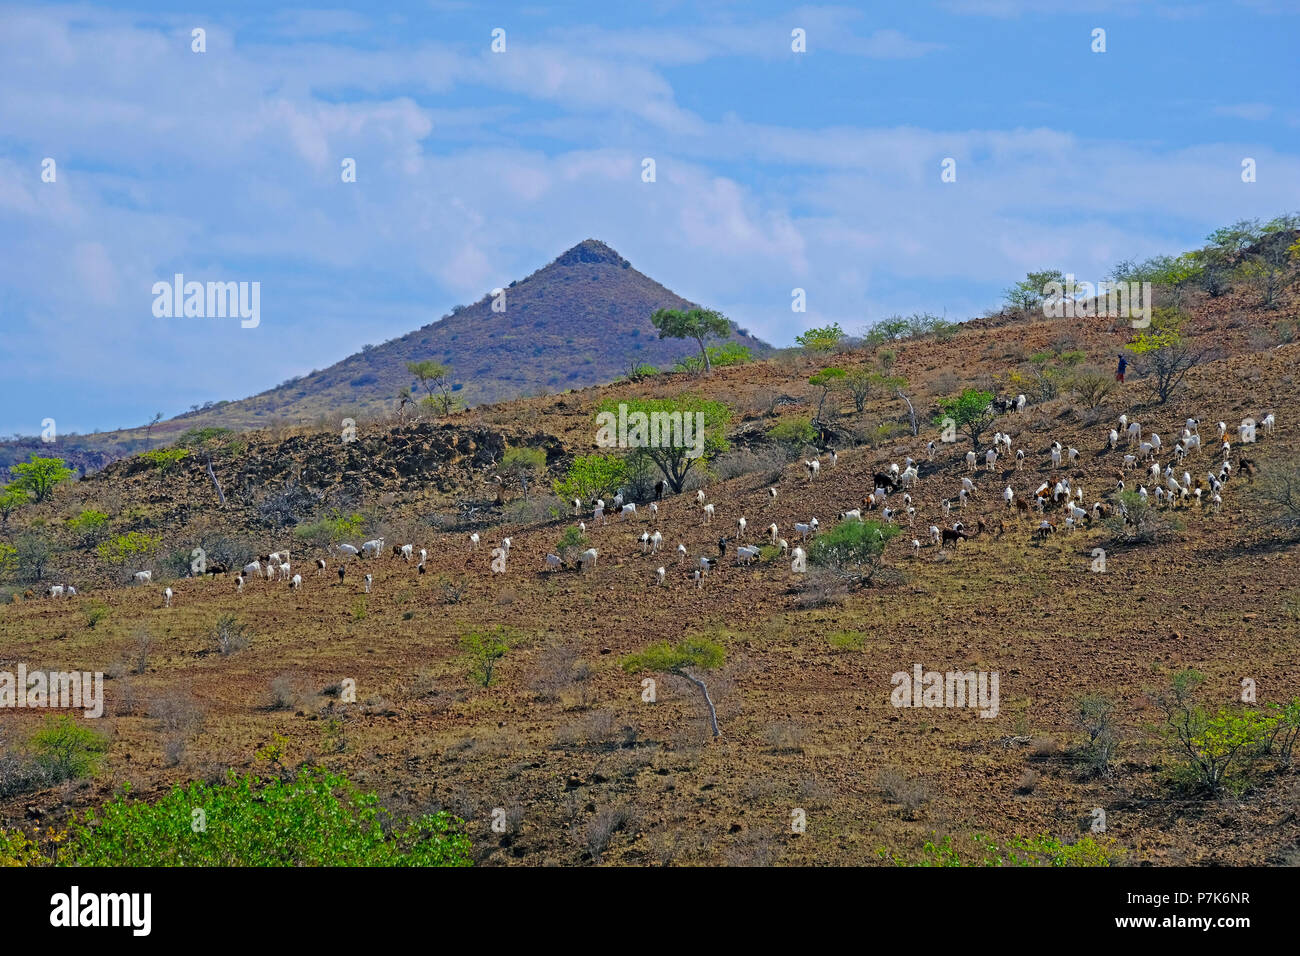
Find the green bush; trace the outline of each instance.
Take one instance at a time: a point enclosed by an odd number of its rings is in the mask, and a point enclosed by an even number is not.
[[[364,521],[362,515],[355,513],[346,515],[335,509],[328,514],[314,522],[300,525],[295,528],[295,536],[307,543],[323,548],[347,539],[358,537],[362,532]]]
[[[86,624],[88,629],[94,629],[98,623],[106,619],[109,615],[109,610],[104,604],[97,602],[93,602],[85,609],[85,614]]]
[[[1152,696],[1165,716],[1164,727],[1169,748],[1181,761],[1172,771],[1172,778],[1189,789],[1212,795],[1223,791],[1240,792],[1249,784],[1251,774],[1277,737],[1280,715],[1249,709],[1220,709],[1212,714],[1196,703],[1195,696],[1205,676],[1191,668],[1174,673],[1167,689]]]
[[[119,566],[133,559],[148,557],[156,553],[161,542],[161,537],[136,531],[132,531],[125,534],[114,536],[96,546],[96,552],[101,559],[110,565]]]
[[[106,513],[93,509],[86,509],[67,521],[70,531],[79,537],[84,547],[89,547],[99,542],[107,531],[108,517]]]
[[[489,686],[494,682],[496,665],[505,655],[509,648],[509,636],[501,626],[494,629],[478,632],[472,632],[462,636],[460,643],[469,661],[471,677],[484,688]]]
[[[938,842],[932,840],[925,843],[919,860],[909,860],[897,854],[890,853],[883,848],[877,851],[881,858],[898,866],[937,867],[999,867],[1003,866],[1026,867],[1042,866],[1061,867],[1106,867],[1118,864],[1124,855],[1124,849],[1115,846],[1115,840],[1098,841],[1090,836],[1083,836],[1075,844],[1067,844],[1046,834],[1012,838],[1004,847],[982,833],[971,836],[972,850],[964,853],[948,835]]]
[[[183,433],[176,441],[177,446],[193,449],[215,439],[223,439],[234,435],[235,433],[231,428],[211,426],[192,428]]]
[[[57,856],[61,866],[470,866],[470,841],[461,831],[462,821],[445,813],[430,814],[401,825],[379,806],[376,795],[362,792],[344,776],[318,768],[305,770],[292,780],[263,781],[253,775],[239,776],[232,771],[223,784],[196,782],[174,789],[154,803],[131,799],[128,791],[74,823]]]
[[[720,367],[747,364],[753,361],[751,348],[737,343],[729,342],[719,346],[707,346],[709,361],[712,367]],[[675,370],[696,373],[703,371],[704,363],[702,356],[686,356],[675,362]]]
[[[612,455],[593,454],[586,456],[576,456],[565,478],[553,483],[553,490],[558,497],[565,501],[570,501],[576,497],[586,502],[613,493],[624,479],[626,467],[622,458]]]
[[[816,538],[809,549],[808,560],[813,564],[834,569],[841,572],[860,575],[869,579],[879,563],[887,543],[901,531],[896,525],[868,520],[842,522],[829,532]]]
[[[845,334],[837,322],[825,327],[813,328],[796,337],[796,342],[806,350],[812,352],[829,352],[835,350],[845,338]]]
[[[814,444],[818,436],[817,430],[811,423],[810,419],[805,417],[799,417],[781,421],[768,429],[767,437],[772,441],[787,448],[791,454],[797,454],[804,446]]]
[[[93,775],[107,747],[106,737],[93,730],[79,725],[69,715],[51,715],[46,718],[40,729],[34,732],[29,742],[29,747],[38,766],[55,782],[78,779]]]
[[[189,456],[190,452],[184,448],[167,448],[143,452],[139,457],[144,461],[152,464],[160,474],[164,474],[172,470],[180,461]]]
[[[867,635],[860,631],[838,631],[828,635],[827,639],[831,646],[837,650],[861,650],[866,646]]]

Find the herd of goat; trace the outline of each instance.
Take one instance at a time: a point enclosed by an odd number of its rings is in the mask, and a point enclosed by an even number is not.
[[[1009,482],[1001,494],[1004,512],[1019,520],[1037,520],[1030,537],[1041,540],[1058,531],[1070,532],[1113,514],[1130,520],[1124,497],[1113,493],[1134,490],[1142,501],[1168,508],[1198,506],[1218,512],[1228,480],[1235,474],[1252,475],[1258,468],[1251,459],[1236,455],[1226,422],[1217,422],[1216,455],[1202,444],[1199,419],[1186,419],[1162,469],[1158,457],[1167,446],[1156,432],[1143,433],[1141,424],[1121,415],[1098,454],[1123,452],[1108,503],[1098,499],[1088,506],[1082,483],[1067,476],[1043,480],[1032,493],[1018,494]],[[964,457],[966,472],[952,496],[938,500],[944,517],[928,525],[926,540],[943,550],[984,532],[1006,533],[1006,524],[997,514],[977,517],[974,531],[959,519],[948,523],[954,508],[963,513],[971,497],[982,494],[975,480],[982,459],[985,474],[992,474],[1003,455],[1015,461],[1014,474],[1025,471],[1025,449],[1013,451],[1013,437],[999,430],[982,456],[971,450]],[[865,513],[876,514],[883,523],[915,526],[918,516],[912,493],[923,477],[940,479],[944,469],[935,463],[938,445],[929,440],[924,464],[910,458],[873,473],[872,490],[856,507],[838,513],[838,522],[862,521]],[[732,533],[717,538],[718,556],[700,556],[690,563],[686,544],[677,544],[674,558],[697,588],[733,545],[737,564],[752,564],[763,552],[756,543],[746,543],[750,523],[742,514],[735,519]],[[304,585],[287,549],[259,556],[234,572],[234,589],[241,594],[251,580],[281,581],[295,591]],[[793,573],[806,572],[808,553],[803,546],[822,529],[818,518],[791,525],[800,542],[792,548],[777,523],[768,524],[759,538],[790,560]],[[345,583],[350,562],[370,562],[385,553],[386,540],[377,537],[357,547],[346,543],[330,546],[339,584]],[[638,538],[642,554],[655,555],[665,548],[659,509],[668,486],[662,481],[655,485],[654,500],[642,504],[652,530],[644,530]],[[602,526],[611,514],[624,522],[640,513],[621,489],[609,504],[598,498],[589,509],[593,526]],[[544,571],[586,570],[596,565],[600,552],[592,546],[571,559],[547,552],[541,562]],[[1259,420],[1245,419],[1232,435],[1240,445],[1273,433],[1277,421],[1270,411]],[[1051,474],[1079,461],[1080,451],[1053,441],[1043,466]],[[408,543],[391,547],[392,559],[415,564],[416,574],[426,574],[428,551]],[[832,448],[802,463],[809,483],[818,480],[824,467],[835,468],[841,456]],[[702,525],[713,525],[718,509],[700,488],[694,495]],[[511,538],[506,536],[491,552],[491,572],[503,572],[510,556]],[[46,591],[51,598],[77,594],[71,585],[52,585]],[[208,575],[231,574],[232,567],[215,562],[202,569]],[[328,573],[329,559],[321,556],[312,560],[316,578]],[[469,567],[482,542],[478,531],[469,535]],[[143,569],[132,576],[136,585],[152,584],[153,572]],[[1019,411],[1024,403],[1011,399],[998,401],[1004,411]],[[653,571],[656,585],[666,583],[667,567],[661,565]],[[580,518],[586,514],[581,499],[572,499],[573,515]],[[923,546],[921,536],[911,538],[911,553],[918,557]],[[175,592],[167,586],[162,593],[164,607],[171,607]],[[363,592],[371,592],[373,574],[362,574]],[[1191,467],[1206,468],[1203,479],[1192,479]],[[777,487],[769,487],[767,505],[777,501]],[[1193,466],[1190,460],[1198,456],[1210,463]],[[577,529],[585,535],[587,522],[579,519]]]

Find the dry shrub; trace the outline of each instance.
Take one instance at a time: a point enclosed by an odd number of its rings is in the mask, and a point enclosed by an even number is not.
[[[931,800],[931,793],[927,784],[919,778],[909,779],[899,771],[891,768],[882,771],[877,775],[876,784],[884,799],[903,807],[905,819],[912,819],[920,808]]]
[[[612,842],[614,835],[621,830],[629,829],[634,819],[634,815],[627,807],[609,807],[602,810],[588,823],[583,832],[583,846],[595,864],[599,864]]]

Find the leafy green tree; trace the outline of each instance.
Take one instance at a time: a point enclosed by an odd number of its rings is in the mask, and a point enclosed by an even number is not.
[[[1272,309],[1278,305],[1281,292],[1289,282],[1294,281],[1293,262],[1290,252],[1290,245],[1284,238],[1300,226],[1300,221],[1294,216],[1282,216],[1270,221],[1261,228],[1258,239],[1245,255],[1238,269],[1240,275],[1245,278],[1260,295],[1260,305]]]
[[[822,353],[834,351],[845,338],[845,333],[836,322],[828,326],[810,329],[796,337],[796,342],[806,350],[810,352]]]
[[[0,541],[0,581],[15,573],[18,568],[17,548]]]
[[[1278,718],[1255,710],[1221,710],[1212,715],[1196,702],[1196,693],[1205,676],[1191,668],[1174,673],[1166,689],[1151,696],[1163,715],[1169,748],[1184,760],[1181,771],[1187,784],[1214,795],[1226,789],[1239,790],[1247,783],[1246,775],[1254,761],[1266,751]]]
[[[13,483],[0,489],[0,527],[7,528],[9,519],[13,512],[30,501],[30,497],[27,491]]]
[[[809,378],[809,384],[822,389],[820,397],[815,420],[820,422],[825,401],[830,392],[842,384],[846,377],[846,373],[842,368],[830,367],[816,373]]]
[[[1211,347],[1195,347],[1185,333],[1185,317],[1175,309],[1159,308],[1154,310],[1150,326],[1140,331],[1139,336],[1125,347],[1137,358],[1139,376],[1149,380],[1149,386],[1157,404],[1165,404],[1172,397],[1190,370],[1213,355]]]
[[[406,366],[408,371],[426,391],[426,396],[421,402],[437,413],[444,416],[455,410],[457,401],[453,393],[452,371],[450,367],[432,360],[408,362]]]
[[[872,371],[864,367],[858,367],[847,372],[844,381],[844,387],[852,399],[856,411],[860,414],[865,410],[865,405],[871,394],[875,382]]]
[[[16,540],[16,558],[19,576],[30,582],[35,582],[42,579],[53,553],[51,542],[43,534],[29,532]]]
[[[1216,230],[1207,237],[1211,249],[1226,258],[1236,258],[1258,241],[1262,234],[1262,229],[1258,220],[1243,220]]]
[[[291,779],[260,780],[256,775],[239,776],[232,770],[221,783],[196,782],[176,787],[153,803],[132,798],[129,790],[73,822],[67,841],[57,850],[58,865],[115,867],[130,866],[312,867],[471,866],[470,846],[460,819],[440,811],[408,822],[397,821],[380,806],[376,794],[362,792],[344,776],[319,768],[307,768]],[[202,810],[208,825],[202,828],[191,826],[196,808]]]
[[[507,449],[502,459],[501,470],[518,481],[522,489],[525,500],[527,500],[530,480],[535,475],[545,471],[546,463],[546,455],[545,450],[520,446]]]
[[[897,341],[907,337],[910,327],[907,319],[899,315],[896,315],[876,323],[866,334],[863,340],[865,345],[874,348],[890,342]]]
[[[619,408],[625,404],[629,446],[628,467],[633,470],[640,464],[648,461],[660,472],[674,494],[680,493],[687,477],[694,467],[706,464],[716,455],[730,447],[726,435],[732,413],[725,403],[688,395],[670,399],[609,399],[598,406],[598,415],[617,420],[623,413]],[[648,424],[644,435],[632,435],[634,416],[642,416]],[[667,427],[678,420],[682,427]]]
[[[29,492],[38,503],[47,500],[57,485],[73,477],[75,472],[66,466],[64,459],[53,457],[41,457],[33,454],[29,462],[16,464],[10,469],[16,477],[11,486]]]
[[[493,630],[476,631],[463,635],[459,641],[470,663],[471,677],[484,688],[490,686],[495,678],[495,669],[499,661],[504,658],[509,649],[510,639],[504,628],[499,626]]]
[[[185,447],[189,449],[196,450],[223,444],[235,436],[234,428],[223,428],[219,425],[210,425],[204,428],[192,428],[176,440],[177,447]]]
[[[566,502],[577,497],[585,502],[612,495],[625,478],[626,466],[622,458],[614,455],[593,454],[586,456],[576,456],[565,478],[554,482],[552,486],[556,495]]]
[[[1064,287],[1066,283],[1065,276],[1058,270],[1044,270],[1028,273],[1026,279],[1019,282],[1005,292],[1006,302],[1011,309],[1021,312],[1030,312],[1040,307],[1046,294],[1044,290],[1049,283],[1055,282]]]
[[[914,405],[908,394],[909,384],[906,377],[893,375],[886,373],[871,373],[870,378],[873,387],[892,394],[902,401],[907,411],[912,436],[917,436],[919,432],[919,421]]]
[[[721,737],[715,706],[704,681],[694,672],[715,670],[725,662],[725,650],[720,644],[705,637],[697,636],[688,636],[674,646],[666,641],[654,644],[639,653],[630,655],[621,662],[622,669],[629,674],[652,672],[676,675],[688,680],[698,688],[707,706],[714,738]]]
[[[659,332],[659,339],[670,338],[694,339],[699,347],[706,374],[712,367],[705,341],[710,337],[722,338],[730,334],[731,324],[726,318],[714,310],[696,308],[688,311],[673,309],[659,309],[651,317],[652,324]]]
[[[992,393],[974,389],[965,389],[959,396],[938,400],[941,418],[951,419],[957,430],[964,432],[971,439],[973,448],[979,449],[981,436],[992,424],[996,416],[992,405],[993,397]]]

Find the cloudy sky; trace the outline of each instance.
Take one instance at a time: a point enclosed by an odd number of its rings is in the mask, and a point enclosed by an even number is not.
[[[48,416],[65,432],[132,425],[209,400],[241,398],[424,324],[546,263],[583,238],[597,237],[681,295],[717,308],[775,345],[789,344],[802,329],[834,320],[853,333],[893,313],[927,310],[962,319],[998,304],[1001,290],[1031,269],[1053,268],[1100,280],[1118,259],[1185,250],[1222,223],[1300,210],[1300,3],[1295,0],[975,0],[801,7],[769,3],[505,4],[433,2],[265,12],[265,3],[225,0],[221,4],[0,6],[0,434],[37,433]],[[238,319],[154,317],[152,285],[179,272],[192,280],[261,282],[261,325],[242,329]],[[791,312],[791,289],[806,289],[808,312]],[[1242,183],[1243,158],[1256,160],[1257,181]],[[956,182],[940,180],[944,159],[955,159]],[[356,183],[340,176],[344,159],[356,160]],[[793,30],[804,30],[807,52],[792,51]],[[193,52],[195,28],[205,30],[206,52]],[[644,159],[655,160],[655,182],[642,181]],[[1105,30],[1105,53],[1093,52],[1095,29]],[[492,52],[495,29],[504,30],[505,51]],[[45,159],[55,160],[53,183],[41,178]]]

